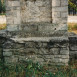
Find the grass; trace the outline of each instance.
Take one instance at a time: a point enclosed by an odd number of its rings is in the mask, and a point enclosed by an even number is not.
[[[5,24],[0,24],[0,30],[2,30],[6,28],[6,24],[4,23]]]
[[[41,65],[38,63],[34,63],[31,61],[27,61],[27,62],[22,63],[24,64],[18,64],[14,65],[16,64],[12,65],[8,65],[6,66],[2,64],[4,63],[0,63],[0,77],[77,77],[77,61],[74,62],[74,61],[71,62],[69,66],[55,66]]]
[[[77,23],[68,23],[68,30],[69,32],[73,32],[77,34]]]
[[[0,13],[0,15],[5,15],[5,13]]]

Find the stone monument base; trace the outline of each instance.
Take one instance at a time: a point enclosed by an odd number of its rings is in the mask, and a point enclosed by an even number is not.
[[[11,38],[11,39],[6,41],[3,47],[3,55],[6,63],[16,63],[24,61],[31,60],[34,62],[39,62],[40,64],[44,64],[59,65],[68,65],[69,57],[69,53],[68,42],[68,38],[64,37],[30,37],[28,38]]]

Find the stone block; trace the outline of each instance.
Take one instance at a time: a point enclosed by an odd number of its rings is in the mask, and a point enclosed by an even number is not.
[[[24,56],[19,56],[19,62],[22,61],[26,61],[28,57],[27,58]]]
[[[7,21],[9,18],[12,19],[13,19],[13,12],[10,10],[6,10],[6,17]],[[10,6],[9,8],[5,8],[7,9],[11,9]]]
[[[66,17],[62,18],[64,17],[60,18],[56,18],[56,17],[52,19],[53,21],[53,23],[58,23],[59,25],[62,24],[67,24],[67,18]]]
[[[53,27],[49,25],[43,25],[45,26],[39,25],[38,27],[38,31],[41,32],[46,32],[44,33],[49,32],[50,34],[51,30],[52,30],[56,29],[54,27],[56,26]]]
[[[69,55],[69,50],[61,50],[60,53],[62,55]]]
[[[12,1],[6,1],[6,5],[9,7],[13,6],[12,5]]]
[[[61,55],[61,58],[64,59],[69,59],[69,55]]]
[[[43,22],[51,22],[52,20],[52,19],[48,17],[49,18],[45,17],[40,17],[40,21]]]
[[[19,29],[18,25],[11,24],[13,25],[7,25],[7,31],[18,31]]]
[[[49,55],[51,54],[47,55],[45,55],[43,56],[47,59],[53,59],[54,57],[54,55]]]
[[[11,11],[12,8],[10,7],[6,7],[6,11]],[[7,13],[6,12],[6,14],[7,14]]]
[[[68,6],[68,1],[66,0],[61,0],[61,6]]]
[[[21,20],[20,11],[19,10],[15,10],[15,13],[13,14],[17,13],[16,16],[13,17],[14,21],[14,24],[21,24]]]
[[[37,48],[27,48],[25,49],[21,50],[23,49],[17,51],[21,52],[20,53],[20,55],[34,55],[38,53],[39,53]]]
[[[3,49],[3,52],[12,52],[12,49]]]
[[[61,17],[67,17],[68,16],[68,12],[61,12]]]
[[[56,7],[60,6],[60,2],[61,4],[60,0],[52,0],[52,7]]]
[[[26,42],[25,44],[25,48],[31,48],[35,47],[35,43],[33,42]]]
[[[20,10],[20,7],[13,7],[13,10]]]
[[[20,1],[12,1],[12,6],[18,6],[16,7],[20,6]]]
[[[62,55],[58,54],[57,56],[55,53],[54,58],[62,58]]]
[[[26,23],[26,22],[48,22],[49,21],[50,23],[51,19],[47,16],[50,15],[51,18],[51,4],[50,1],[36,1],[35,3],[31,1],[23,1],[23,2],[21,2],[21,7],[22,9],[21,9],[21,14],[22,15],[21,18],[23,23]],[[26,5],[23,4],[25,3]],[[39,4],[39,3],[41,3]],[[24,5],[24,6],[23,5]],[[27,5],[27,6],[26,5]],[[25,6],[25,7],[24,7]],[[46,14],[45,13],[46,13]],[[45,15],[44,14],[45,14]],[[48,18],[47,17],[48,17]]]
[[[55,55],[59,55],[60,53],[60,48],[51,48],[50,50],[50,54]]]
[[[43,2],[41,1],[36,1],[35,4],[37,6],[43,6]]]
[[[14,56],[10,56],[12,57],[5,57],[5,62],[6,64],[11,63],[13,65],[12,63],[17,63],[18,62],[18,58]]]
[[[77,51],[77,45],[73,44],[72,46],[70,43],[70,50],[73,51]]]
[[[52,11],[55,12],[64,12],[68,10],[68,7],[67,6],[63,6],[61,7],[56,7],[52,8]]]
[[[54,12],[52,15],[52,17],[54,17],[58,18],[59,17],[60,18],[61,17],[61,13],[59,12]]]
[[[35,62],[39,62],[39,63],[43,64],[44,60],[43,58],[39,58],[35,59]]]
[[[64,65],[68,65],[69,59],[63,59],[61,62],[66,64]]]
[[[35,23],[31,24],[27,23],[29,24],[26,24],[21,26],[22,30],[26,30],[24,31],[31,33],[29,32],[37,31],[37,25],[33,24]]]
[[[5,57],[5,62],[6,64],[11,63],[12,63],[12,61],[11,57]]]
[[[14,24],[14,21],[13,16],[10,16],[6,18],[7,25],[8,24]]]
[[[15,49],[24,49],[25,48],[25,44],[21,43],[15,43],[14,46]]]
[[[47,42],[43,42],[42,44],[43,45],[41,46],[46,48],[47,46]]]
[[[68,30],[67,25],[68,24],[60,24],[58,28],[56,29],[59,30]]]
[[[3,52],[3,56],[12,56],[13,55],[12,52],[10,52],[6,51],[8,52]]]
[[[47,50],[49,49],[44,48],[40,48],[38,54],[47,55],[51,54],[49,53],[51,52]]]

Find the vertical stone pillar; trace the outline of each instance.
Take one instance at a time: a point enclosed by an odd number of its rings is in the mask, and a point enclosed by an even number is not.
[[[19,26],[21,23],[20,10],[20,1],[18,0],[6,0],[6,15],[7,27],[7,31],[15,31],[19,30]]]
[[[59,24],[59,27],[56,29],[61,30],[67,30],[67,24],[68,10],[68,0],[52,0],[52,23],[56,23]]]

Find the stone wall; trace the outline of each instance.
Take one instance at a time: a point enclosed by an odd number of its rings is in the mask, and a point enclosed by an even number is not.
[[[68,1],[66,0],[25,0],[25,3],[24,0],[6,0],[6,10],[7,28],[3,31],[2,35],[8,38],[7,41],[5,41],[2,47],[3,47],[3,53],[2,53],[6,63],[17,63],[22,61],[23,60],[31,59],[35,62],[37,62],[37,61],[44,64],[44,63],[60,65],[68,65],[69,57],[69,52],[67,30],[67,24],[68,6]],[[42,18],[39,19],[39,22],[37,22],[38,16],[39,15],[41,16],[40,13],[42,13],[44,10],[46,14],[45,17],[43,13]],[[32,20],[27,19],[27,16],[28,18],[30,13],[31,15],[30,19]],[[40,10],[40,11],[37,10],[38,6]],[[35,13],[36,17],[35,18],[33,13]],[[39,13],[38,15],[38,12],[41,12]],[[31,3],[32,5],[29,4]],[[26,13],[29,12],[28,14]],[[35,6],[36,4],[36,8]],[[29,11],[28,9],[29,7]],[[52,19],[52,23],[51,21]],[[1,31],[0,33],[1,35]],[[48,16],[49,15],[51,16]]]
[[[69,39],[69,49],[70,55],[70,59],[77,59],[77,35],[72,35],[74,36],[70,36]]]
[[[52,20],[52,0],[20,0],[21,4],[21,21],[22,23],[31,22],[51,22]]]
[[[4,43],[4,49],[3,47],[4,51],[3,49],[3,54],[5,58],[5,62],[8,63],[16,63],[25,61],[30,60],[32,60],[34,62],[39,62],[41,64],[45,64],[60,65],[68,65],[69,58],[69,54],[68,49],[69,51],[68,46],[68,42],[66,38],[59,38],[59,39],[57,38],[53,39],[55,38],[50,38],[46,37],[48,38],[40,37],[42,38],[28,38],[24,39],[26,38],[22,39],[24,38],[17,40],[19,39],[13,38],[11,39],[14,41],[6,41],[5,45]]]
[[[7,31],[18,31],[19,29],[19,27],[21,23],[20,9],[20,0],[6,0],[6,19],[7,27]]]
[[[67,31],[67,24],[68,8],[68,1],[66,0],[6,0],[6,11],[7,25],[7,29],[6,29],[9,33],[11,32],[17,34],[15,35],[19,35],[18,37],[22,37],[21,36],[19,36],[23,34],[23,36],[28,37],[33,37],[37,35],[39,37],[43,35],[44,37],[49,36],[54,36],[52,35],[59,36],[57,35],[61,36],[65,36]],[[34,33],[35,35],[33,35]]]
[[[4,44],[6,40],[7,39],[1,36],[0,37],[0,61],[3,61],[4,60],[3,53],[3,44]]]

